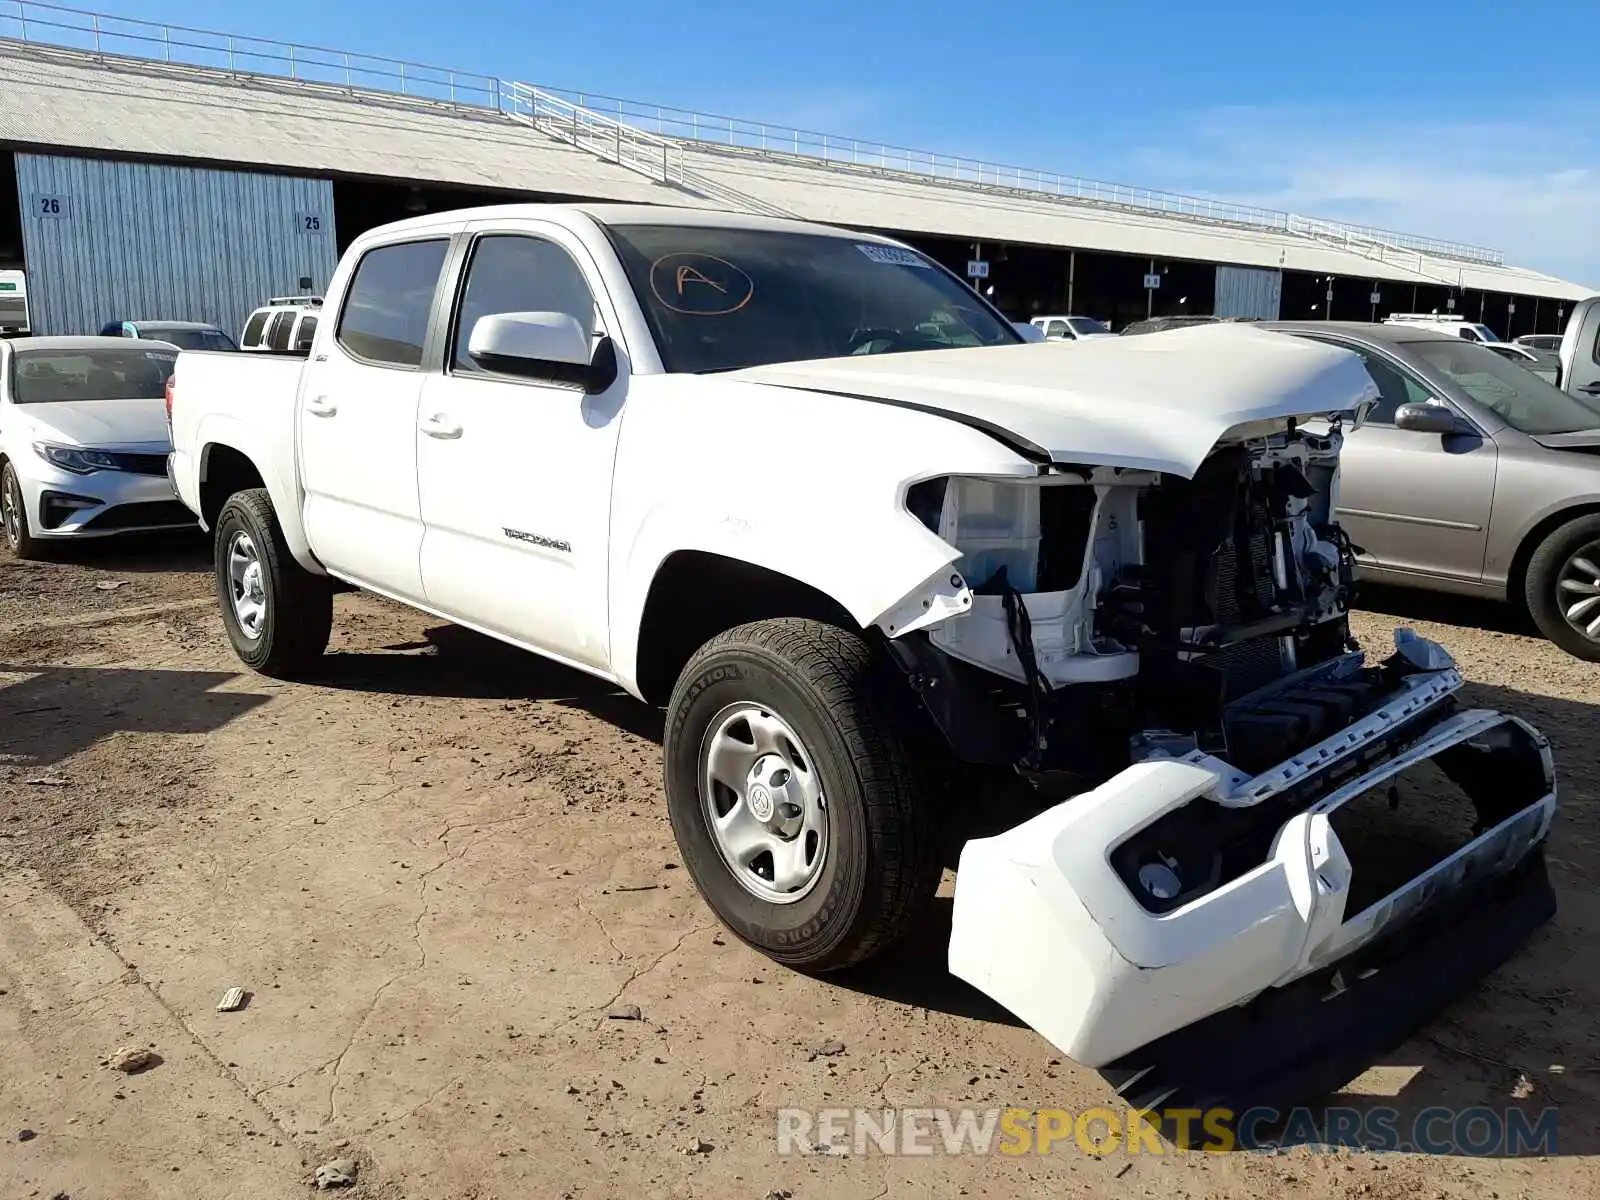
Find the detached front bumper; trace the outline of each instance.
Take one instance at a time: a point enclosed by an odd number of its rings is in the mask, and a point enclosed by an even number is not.
[[[1448,712],[1459,677],[1447,671],[1412,677],[1405,691],[1350,728],[1252,780],[1205,754],[1146,761],[996,837],[970,841],[960,856],[949,957],[950,971],[1007,1006],[1069,1057],[1107,1072],[1129,1100],[1162,1105],[1269,1103],[1336,1086],[1367,1065],[1357,1060],[1416,1029],[1473,978],[1496,965],[1554,910],[1541,854],[1557,801],[1546,740],[1520,719],[1482,710]],[[1455,789],[1452,831],[1407,857],[1388,835],[1387,797],[1424,776]],[[1141,881],[1169,882],[1177,875],[1141,875],[1138,862],[1170,863],[1160,840],[1188,842],[1181,855],[1206,842],[1212,882],[1166,901],[1140,889]]]

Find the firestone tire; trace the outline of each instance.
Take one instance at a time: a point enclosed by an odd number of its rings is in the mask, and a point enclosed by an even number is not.
[[[670,701],[665,738],[666,791],[674,833],[686,866],[705,901],[734,934],[778,963],[817,974],[858,964],[887,948],[916,923],[934,897],[939,873],[932,813],[899,733],[884,666],[861,635],[808,619],[776,619],[743,625],[717,636],[700,649],[682,671]]]
[[[266,489],[252,489],[234,494],[224,505],[215,524],[214,560],[216,592],[225,627],[239,659],[252,669],[270,677],[291,680],[309,678],[320,669],[331,632],[333,589],[328,579],[308,572],[292,558]]]

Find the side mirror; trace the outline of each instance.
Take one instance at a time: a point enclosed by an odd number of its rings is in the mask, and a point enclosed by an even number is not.
[[[1407,403],[1398,407],[1395,414],[1395,426],[1400,429],[1431,434],[1449,434],[1457,432],[1460,427],[1454,412],[1444,405],[1424,403]]]
[[[591,337],[571,314],[551,312],[519,312],[485,315],[474,323],[468,342],[468,355],[479,365],[488,370],[516,376],[577,384],[590,393],[602,391],[616,378],[616,360],[608,337],[597,347],[591,347]]]

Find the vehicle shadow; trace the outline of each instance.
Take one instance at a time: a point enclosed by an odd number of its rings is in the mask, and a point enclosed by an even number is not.
[[[1351,1144],[1350,1121],[1358,1122],[1354,1143],[1384,1149],[1382,1134],[1392,1127],[1405,1136],[1431,1118],[1434,1140],[1413,1145],[1420,1152],[1461,1153],[1464,1142],[1452,1122],[1464,1115],[1492,1113],[1504,1131],[1510,1110],[1536,1135],[1556,1120],[1556,1145],[1538,1141],[1535,1153],[1600,1153],[1600,1080],[1596,1076],[1587,1015],[1600,1007],[1600,908],[1593,884],[1600,878],[1600,843],[1595,826],[1600,792],[1600,707],[1485,685],[1468,685],[1464,701],[1528,716],[1550,738],[1557,757],[1563,800],[1549,851],[1559,914],[1508,962],[1456,1000],[1439,1018],[1391,1053],[1377,1056],[1372,1065],[1380,1078],[1405,1077],[1404,1085],[1378,1096],[1365,1086],[1314,1100],[1276,1131],[1282,1144]],[[662,715],[610,685],[454,626],[428,628],[421,642],[330,657],[327,684],[379,693],[548,701],[578,708],[654,741],[661,741]],[[826,977],[835,985],[892,1002],[1016,1028],[1022,1022],[982,993],[950,975],[945,966],[953,903],[947,896],[934,899],[926,922],[897,949],[867,965]],[[1044,806],[1013,785],[967,790],[942,818],[948,847],[1010,827]],[[1486,1156],[1514,1153],[1516,1146],[1485,1147],[1481,1120],[1464,1141]],[[1432,621],[1439,610],[1405,592],[1404,615]],[[1461,602],[1447,601],[1450,621],[1462,621]],[[1499,606],[1482,606],[1477,619],[1503,613]],[[1056,1054],[1041,1038],[1040,1057]]]
[[[1541,636],[1531,620],[1519,606],[1486,599],[1362,582],[1359,586],[1355,603],[1357,609],[1407,620],[1420,621],[1535,637]]]
[[[7,551],[0,560],[15,567],[79,567],[126,574],[156,574],[209,571],[213,568],[209,536],[197,527],[192,530],[127,535],[63,543],[44,541],[41,545],[42,558],[30,563],[17,562]]]
[[[329,654],[320,683],[342,689],[388,695],[425,695],[444,698],[517,701],[542,701],[582,709],[603,720],[659,744],[663,738],[664,714],[622,691],[615,685],[451,623],[442,623],[423,630],[421,641],[390,645],[377,650],[345,651]]]
[[[0,663],[0,750],[5,762],[28,768],[42,768],[63,761],[116,733],[209,734],[269,700],[268,695],[215,690],[240,676],[234,673],[180,670],[42,666]]]

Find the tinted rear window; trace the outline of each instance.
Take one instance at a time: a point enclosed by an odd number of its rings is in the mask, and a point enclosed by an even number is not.
[[[19,350],[12,356],[12,397],[17,404],[125,399],[158,399],[164,396],[166,380],[172,373],[177,356],[170,350],[116,348],[85,350]]]
[[[242,344],[246,347],[254,347],[260,343],[263,330],[269,314],[265,310],[255,312],[249,319],[243,333]]]

